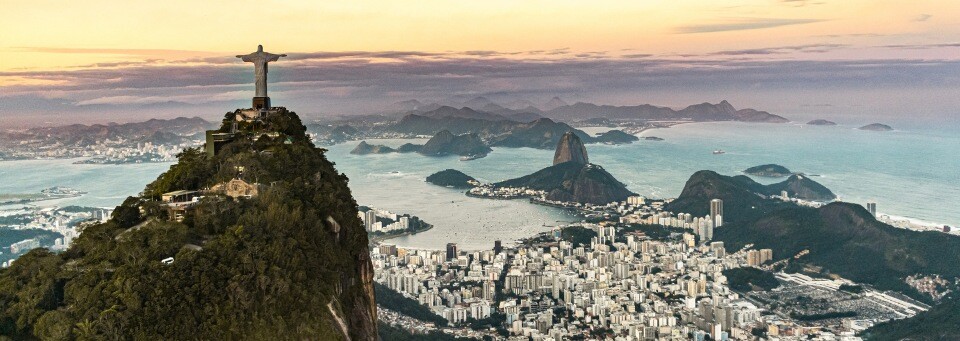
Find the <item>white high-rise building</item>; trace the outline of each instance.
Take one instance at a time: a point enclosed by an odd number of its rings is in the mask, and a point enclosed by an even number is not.
[[[367,231],[373,231],[373,227],[376,222],[376,212],[372,209],[365,212],[364,224],[365,222],[365,227]]]
[[[717,227],[721,226],[721,221],[717,218],[723,215],[723,203],[721,199],[713,199],[710,203],[710,217],[713,221],[713,227]]]

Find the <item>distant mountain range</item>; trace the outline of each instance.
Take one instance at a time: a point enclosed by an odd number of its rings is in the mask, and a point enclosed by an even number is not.
[[[54,143],[68,147],[84,147],[101,143],[106,140],[126,140],[132,143],[150,142],[156,144],[177,144],[188,141],[190,137],[202,138],[203,131],[214,128],[216,124],[197,117],[190,118],[181,117],[172,119],[151,119],[147,121],[121,124],[116,123],[87,125],[78,124],[50,127],[41,127],[20,131],[0,132],[0,143],[38,140],[48,144]]]
[[[456,117],[489,120],[512,120],[520,122],[527,122],[543,117],[566,122],[575,122],[598,118],[604,118],[614,121],[644,121],[659,120],[682,121],[733,121],[779,123],[789,122],[783,117],[755,109],[735,109],[726,99],[717,104],[705,103],[691,105],[680,110],[647,104],[628,106],[601,105],[584,102],[578,102],[571,105],[556,97],[539,107],[528,101],[515,101],[507,105],[501,105],[485,97],[477,97],[466,101],[425,104],[415,100],[406,101],[397,103],[393,109],[405,115],[413,114],[429,117]]]
[[[707,103],[694,104],[680,110],[647,104],[624,106],[602,105],[583,102],[578,102],[571,105],[556,97],[538,108],[528,101],[512,102],[513,105],[500,105],[484,97],[477,97],[467,101],[447,104],[424,104],[414,100],[401,102],[394,108],[401,112],[430,117],[445,117],[449,116],[490,120],[506,119],[527,122],[538,117],[545,117],[566,122],[582,121],[597,118],[604,118],[615,121],[643,121],[660,120],[683,121],[729,121],[783,123],[788,122],[786,118],[763,111],[752,109],[742,109],[738,110],[725,100],[717,104]]]

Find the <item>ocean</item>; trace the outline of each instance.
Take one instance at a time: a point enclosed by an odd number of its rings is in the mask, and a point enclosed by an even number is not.
[[[690,174],[706,168],[727,175],[736,175],[748,167],[775,162],[797,172],[803,172],[832,190],[844,201],[857,203],[876,202],[880,213],[957,226],[960,222],[960,137],[949,132],[898,130],[887,132],[860,131],[849,125],[825,126],[724,122],[684,124],[664,129],[647,130],[641,136],[660,136],[664,141],[640,141],[626,145],[586,145],[591,162],[602,166],[636,193],[653,198],[676,198]],[[563,210],[530,204],[525,200],[492,200],[466,197],[461,191],[427,184],[424,180],[430,174],[448,168],[456,169],[485,182],[494,182],[530,174],[551,164],[554,151],[525,148],[496,148],[488,157],[463,162],[454,156],[436,158],[412,154],[354,155],[348,153],[359,143],[354,141],[327,147],[327,156],[350,180],[350,187],[359,204],[418,216],[436,227],[429,231],[388,241],[404,247],[440,249],[449,241],[466,250],[489,249],[497,239],[508,243],[574,220],[574,216]],[[139,193],[147,183],[169,168],[169,163],[114,165],[74,165],[71,160],[0,161],[0,194],[34,193],[51,186],[69,186],[89,193],[81,197],[40,202],[36,205],[75,205],[109,207],[119,204],[125,197]],[[390,139],[367,141],[395,147],[407,142],[422,143],[426,140]],[[783,179],[754,178],[764,184]],[[584,129],[593,133],[609,130],[605,128]],[[726,154],[714,155],[716,149],[723,149]]]

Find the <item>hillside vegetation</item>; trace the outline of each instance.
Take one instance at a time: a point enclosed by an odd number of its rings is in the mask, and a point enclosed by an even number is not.
[[[281,110],[263,122],[241,123],[237,137],[213,157],[196,148],[181,152],[178,163],[147,186],[142,196],[127,198],[108,222],[85,227],[70,249],[58,255],[43,249],[33,250],[0,272],[0,333],[16,339],[275,339],[280,335],[288,339],[377,340],[371,265],[367,251],[367,238],[357,215],[357,206],[348,188],[346,179],[309,140],[296,113]],[[176,190],[201,190],[239,176],[239,167],[246,182],[263,184],[259,195],[248,199],[206,194],[180,223],[171,219],[160,201],[160,194]],[[226,132],[234,113],[228,113],[221,130]]]

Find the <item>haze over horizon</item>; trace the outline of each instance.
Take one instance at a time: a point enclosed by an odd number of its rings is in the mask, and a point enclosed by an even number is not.
[[[57,2],[37,2],[11,7],[0,29],[19,33],[0,40],[0,98],[6,105],[0,109],[0,127],[136,121],[156,117],[198,116],[218,120],[225,111],[247,105],[253,87],[249,66],[232,57],[263,44],[266,50],[290,56],[271,66],[271,96],[276,104],[292,108],[309,120],[328,115],[378,113],[398,101],[417,99],[427,103],[452,98],[484,96],[500,102],[524,99],[541,103],[556,95],[571,103],[579,101],[618,105],[650,104],[675,107],[727,99],[737,107],[764,110],[799,121],[812,116],[852,122],[960,126],[960,26],[960,3],[933,1],[906,2],[762,0],[744,0],[717,4],[711,1],[602,2],[585,9],[571,1],[486,2],[478,3],[361,1],[344,4],[299,3],[274,7],[259,1],[232,2],[227,14],[219,0],[197,4],[180,1],[119,5],[97,0],[73,11],[57,11]],[[249,25],[255,16],[270,18],[268,25]],[[124,13],[145,13],[134,18]]]

